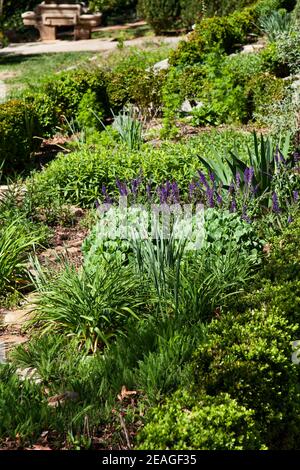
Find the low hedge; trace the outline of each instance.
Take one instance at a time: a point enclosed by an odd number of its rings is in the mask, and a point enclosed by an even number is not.
[[[33,152],[37,150],[41,141],[36,137],[40,135],[40,124],[36,109],[33,105],[20,100],[12,100],[0,105],[0,164],[4,159],[4,165],[2,169],[5,175],[10,175],[16,172],[22,171],[30,167],[32,162],[30,158]]]
[[[167,450],[165,449],[180,450],[255,450],[266,448],[261,441],[254,419],[254,412],[240,405],[226,393],[215,397],[204,395],[197,397],[183,390],[178,390],[174,395],[167,399],[164,405],[153,408],[150,412],[150,421],[141,432],[138,438],[137,449]]]

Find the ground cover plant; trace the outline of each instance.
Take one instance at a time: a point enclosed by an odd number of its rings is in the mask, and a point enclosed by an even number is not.
[[[11,84],[33,77],[18,93],[17,99],[0,104],[1,177],[10,187],[0,191],[0,297],[1,319],[26,305],[31,309],[20,331],[26,341],[7,350],[4,364],[0,363],[0,447],[4,449],[55,449],[294,450],[299,448],[299,255],[299,188],[300,174],[297,88],[298,60],[297,2],[289,1],[202,2],[195,30],[173,51],[162,45],[131,49],[123,48],[101,59],[82,55],[76,59],[74,69],[64,70],[74,63],[70,55],[52,58],[47,73],[38,75],[45,58],[28,58],[22,75],[13,77]],[[194,16],[195,2],[170,3],[152,23],[151,15],[159,2],[145,2],[150,23],[154,28],[185,27]],[[158,224],[153,214],[157,208],[168,208],[168,226]],[[40,157],[48,143],[59,142],[59,152],[44,160]],[[127,2],[93,2],[109,12]],[[169,68],[157,71],[153,64],[169,56]],[[0,345],[11,332],[4,322],[0,330]],[[251,53],[241,53],[241,47],[255,44]],[[189,218],[182,219],[184,206],[192,210]],[[76,232],[78,237],[70,248],[69,239]]]

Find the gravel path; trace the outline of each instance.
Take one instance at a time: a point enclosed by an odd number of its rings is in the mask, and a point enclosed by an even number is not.
[[[0,57],[7,55],[32,55],[49,53],[70,52],[82,52],[86,51],[97,52],[108,51],[116,49],[118,44],[117,41],[98,39],[89,39],[91,40],[67,41],[58,40],[51,42],[14,43],[0,50]],[[124,42],[124,46],[140,46],[144,45],[148,42],[156,43],[177,44],[183,37],[156,37],[154,38],[138,38]]]

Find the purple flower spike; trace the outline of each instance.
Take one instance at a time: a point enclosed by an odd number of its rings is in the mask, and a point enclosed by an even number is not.
[[[127,187],[125,183],[123,183],[118,179],[116,182],[116,184],[119,190],[120,195],[122,196],[126,196],[128,195],[128,191]]]
[[[289,224],[293,222],[293,219],[291,215],[289,215],[287,222]]]
[[[107,191],[107,189],[105,185],[103,185],[102,188],[102,193],[104,196],[104,203],[112,204],[112,200],[109,195]]]
[[[297,203],[299,199],[299,192],[297,191],[293,191],[293,199],[295,203]]]
[[[272,208],[275,213],[279,213],[280,211],[280,209],[278,199],[276,192],[273,192],[272,197]]]
[[[97,210],[100,206],[100,204],[98,200],[96,200],[95,203],[95,207]]]
[[[200,181],[205,187],[207,189],[209,189],[209,185],[204,174],[199,170],[198,172]]]
[[[190,182],[189,189],[189,198],[192,199],[196,186],[194,182],[192,182],[191,184]]]
[[[279,150],[278,150],[280,161],[281,163],[286,164],[286,161],[281,151]]]
[[[244,172],[244,181],[247,187],[250,187],[252,183],[252,180],[254,175],[254,171],[253,167],[247,167]]]
[[[217,204],[221,206],[223,201],[223,199],[221,195],[219,194],[217,194],[217,196],[216,201],[217,199]]]
[[[237,208],[236,202],[235,199],[232,199],[230,207],[230,212],[232,213],[236,212]]]
[[[208,188],[210,189],[207,189],[206,193],[208,205],[211,208],[215,207],[214,206],[214,190],[212,188]]]
[[[140,187],[141,182],[141,178],[136,178],[132,180],[131,185],[131,191],[135,198],[137,196],[139,185]]]
[[[213,184],[215,181],[215,174],[212,172],[210,172],[209,175],[210,180]]]
[[[247,213],[247,206],[245,205],[243,205],[242,215],[242,219],[249,224],[251,223],[251,220]]]
[[[175,203],[179,203],[180,199],[180,194],[178,184],[174,181],[172,184],[172,196],[173,200]]]

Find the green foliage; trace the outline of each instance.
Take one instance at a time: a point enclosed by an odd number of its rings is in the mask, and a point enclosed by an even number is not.
[[[92,128],[96,129],[100,127],[100,122],[103,118],[103,108],[99,102],[97,101],[97,97],[96,93],[89,89],[82,97],[80,102],[78,106],[77,119],[78,124],[80,128]]]
[[[251,8],[246,8],[241,11],[237,11],[228,16],[222,17],[217,16],[203,19],[200,24],[197,25],[195,30],[190,34],[188,40],[180,43],[177,49],[171,55],[171,64],[179,66],[192,65],[196,63],[202,63],[205,59],[205,55],[213,48],[217,46],[223,51],[227,53],[233,52],[239,45],[244,43],[248,35],[254,28],[253,23],[256,19],[255,9]]]
[[[256,133],[254,131],[253,136],[253,149],[248,148],[248,162],[241,158],[236,150],[231,150],[228,155],[222,156],[217,154],[214,160],[210,161],[201,157],[199,157],[202,164],[206,167],[208,171],[214,173],[219,183],[227,188],[235,179],[238,172],[241,178],[241,184],[245,183],[245,171],[248,165],[254,170],[253,179],[253,184],[257,191],[261,194],[270,189],[272,179],[278,168],[278,163],[275,158],[276,150],[278,154],[278,148],[274,141],[271,137],[264,137],[262,133],[259,140]],[[287,159],[290,148],[290,135],[286,135],[285,142],[279,142],[283,157]]]
[[[165,72],[163,71],[156,73],[151,68],[144,70],[140,65],[134,66],[130,64],[127,66],[123,66],[110,73],[107,82],[107,93],[111,109],[116,112],[122,109],[126,104],[131,103],[138,107],[142,114],[147,117],[152,116],[159,112],[161,105],[161,87],[164,80]]]
[[[137,0],[89,0],[88,4],[90,9],[93,11],[103,12],[103,18],[104,22],[110,22],[116,23],[115,18],[122,18],[123,22],[124,19],[131,15],[134,15],[136,8]]]
[[[299,376],[299,367],[293,364],[291,360],[291,343],[295,338],[296,327],[289,324],[276,309],[270,311],[262,310],[252,310],[239,315],[235,313],[227,314],[220,320],[213,321],[209,328],[209,341],[194,354],[195,379],[200,389],[211,395],[217,395],[221,393],[228,393],[233,398],[237,400],[239,404],[255,411],[255,419],[260,428],[262,436],[268,447],[293,448],[297,444],[299,437],[299,394],[298,390]]]
[[[284,10],[275,11],[271,12],[267,15],[260,18],[260,27],[262,31],[267,35],[269,41],[272,42],[276,41],[278,36],[283,33],[289,33],[291,26],[291,15]]]
[[[112,125],[112,128],[116,130],[120,138],[121,142],[125,144],[130,150],[139,149],[142,143],[142,124],[135,116],[132,108],[128,108],[130,109],[125,109],[116,116]]]
[[[180,14],[180,2],[177,0],[139,0],[138,5],[138,9],[140,13],[150,25],[157,34],[170,29],[174,29],[174,25]]]
[[[31,97],[27,95],[27,100],[33,101],[36,105],[44,131],[53,132],[53,124],[57,125],[63,123],[64,118],[70,120],[78,114],[82,120],[83,114],[83,106],[87,104],[82,102],[82,100],[97,103],[96,112],[109,113],[109,106],[107,100],[106,92],[105,75],[101,69],[74,69],[76,70],[61,72],[55,79],[50,79],[44,83],[37,98],[37,103],[35,95]],[[45,96],[47,99],[43,102]]]
[[[256,428],[253,411],[242,406],[227,394],[220,394],[216,397],[205,395],[198,397],[179,389],[172,397],[168,398],[164,404],[151,410],[148,416],[148,421],[145,427],[138,436],[138,449],[167,450],[165,449],[180,450],[251,450],[264,448]]]
[[[296,2],[296,3],[295,7],[292,13],[292,16],[293,20],[297,20],[296,21],[300,20],[300,1],[298,0]]]
[[[252,255],[254,259],[259,258],[262,246],[262,241],[258,237],[253,226],[241,219],[241,218],[237,213],[233,213],[226,210],[220,210],[208,208],[205,212],[205,246],[208,251],[212,249],[223,254],[230,250],[233,245],[239,246],[241,251]]]
[[[271,241],[271,249],[270,253],[266,259],[266,263],[265,270],[266,274],[273,282],[282,283],[295,280],[299,278],[299,270],[300,250],[298,240],[299,242],[300,226],[300,220],[299,216],[287,227],[280,236]]]
[[[43,334],[53,331],[59,332],[75,338],[79,346],[88,351],[96,352],[98,346],[107,345],[118,334],[123,334],[128,317],[132,316],[137,319],[141,309],[146,303],[146,296],[141,284],[129,265],[123,267],[117,262],[108,264],[104,259],[99,264],[96,271],[88,272],[84,268],[78,272],[74,268],[66,266],[64,271],[52,282],[38,270],[35,284],[41,293],[35,302],[35,315],[30,324],[40,327]]]
[[[18,439],[21,445],[23,440],[33,441],[39,436],[47,422],[47,416],[49,413],[45,398],[39,386],[27,380],[21,381],[13,372],[10,366],[0,364],[0,433],[1,439],[8,438]]]
[[[28,285],[28,271],[27,273],[28,255],[29,251],[34,248],[35,244],[38,244],[40,237],[36,232],[27,232],[26,227],[22,226],[22,219],[17,219],[3,226],[0,225],[0,295],[2,296],[8,293],[9,290],[21,289]]]
[[[11,100],[0,105],[0,151],[1,157],[4,161],[4,165],[2,169],[5,175],[24,170],[32,165],[30,158],[33,152],[39,148],[40,140],[34,137],[39,136],[39,121],[34,106],[27,104],[19,100]]]
[[[299,28],[294,28],[289,34],[283,33],[277,37],[276,46],[276,50],[279,61],[288,67],[288,70],[292,73],[296,74],[299,73],[300,67],[300,35]]]

